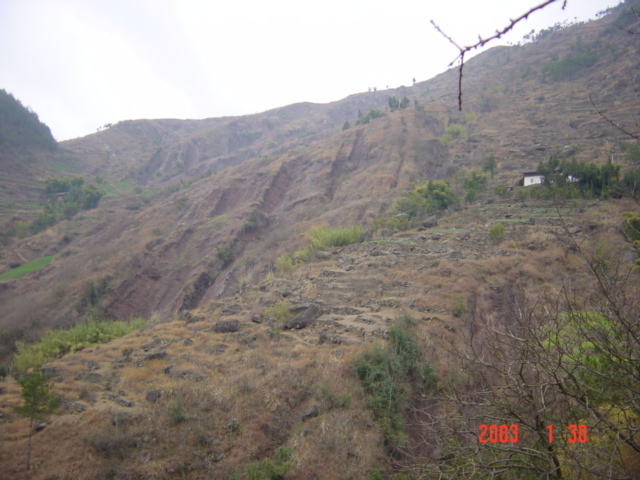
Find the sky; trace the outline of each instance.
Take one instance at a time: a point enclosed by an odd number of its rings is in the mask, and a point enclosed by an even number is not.
[[[89,135],[107,123],[144,118],[204,118],[252,114],[299,102],[329,103],[375,87],[380,91],[430,79],[448,69],[458,52],[430,23],[431,19],[459,45],[466,46],[490,35],[544,0],[322,0],[21,0],[0,0],[0,86],[36,112],[58,141]],[[561,0],[532,15],[509,36],[488,46],[519,42],[525,34],[560,22],[593,19],[597,12],[618,4],[620,0],[568,0],[564,11]]]

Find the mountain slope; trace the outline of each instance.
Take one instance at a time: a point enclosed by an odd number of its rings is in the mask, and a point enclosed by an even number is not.
[[[305,244],[301,233],[316,225],[372,224],[414,181],[462,176],[494,155],[498,165],[493,185],[514,185],[522,172],[553,155],[603,162],[619,152],[625,137],[595,112],[589,97],[621,125],[632,125],[637,99],[638,37],[614,27],[614,14],[600,20],[566,29],[523,47],[497,47],[471,60],[465,69],[465,113],[455,110],[456,69],[414,87],[360,94],[326,105],[298,104],[247,117],[188,121],[160,120],[123,122],[86,138],[62,143],[67,154],[84,160],[81,169],[87,176],[100,175],[109,185],[131,185],[130,190],[105,198],[97,209],[22,242],[4,258],[15,262],[18,254],[30,260],[57,253],[55,262],[32,277],[5,284],[3,328],[16,324],[16,318],[30,317],[36,325],[70,324],[86,306],[82,291],[87,281],[102,283],[108,292],[101,304],[107,313],[124,317],[189,309],[233,292],[240,278],[259,279],[271,270],[275,258]],[[562,79],[551,80],[549,67],[588,51],[597,60]],[[384,109],[385,116],[341,132],[345,120],[355,124],[360,110],[363,114],[372,109]],[[418,103],[395,112],[384,107],[390,96],[407,97]],[[462,125],[468,134],[444,143],[442,138],[452,124]],[[64,290],[52,318],[50,290],[52,285]]]
[[[374,467],[388,471],[442,464],[441,444],[416,422],[407,434],[412,441],[402,458],[390,456],[383,426],[375,421],[365,392],[353,370],[353,358],[370,344],[382,344],[394,322],[410,316],[438,380],[460,385],[473,383],[455,370],[456,358],[447,347],[479,333],[479,320],[498,321],[515,298],[533,302],[565,291],[589,298],[596,287],[580,253],[599,256],[603,265],[628,266],[637,255],[620,232],[621,212],[637,208],[630,200],[577,200],[561,204],[529,198],[526,188],[508,192],[526,171],[552,156],[599,162],[624,162],[625,136],[597,113],[591,102],[618,124],[633,128],[638,105],[638,52],[640,37],[615,27],[616,14],[594,22],[568,28],[521,47],[498,47],[474,58],[465,66],[464,112],[457,112],[457,70],[451,70],[414,87],[359,94],[328,105],[300,104],[246,117],[199,120],[135,120],[60,145],[86,178],[101,177],[108,192],[98,207],[11,245],[2,261],[56,257],[46,266],[19,279],[0,282],[2,356],[8,358],[15,339],[32,340],[51,327],[69,327],[91,314],[125,319],[139,315],[149,319],[149,329],[63,358],[47,366],[57,391],[65,397],[65,408],[37,438],[41,468],[29,476],[17,460],[25,441],[25,425],[9,408],[19,402],[17,384],[4,382],[2,461],[15,478],[77,477],[156,478],[245,478],[253,461],[276,460],[279,446],[292,452],[291,478],[366,478]],[[460,210],[443,212],[437,223],[400,233],[373,227],[381,215],[394,219],[393,202],[417,183],[445,178],[461,194],[464,180],[493,156],[498,166],[486,192]],[[313,226],[364,225],[367,243],[318,252],[288,273],[278,272],[276,259],[304,248]],[[276,316],[288,308],[319,313],[309,327],[284,329]],[[416,414],[435,412],[427,390],[418,392]],[[490,227],[504,224],[505,241],[490,242]],[[407,96],[410,107],[391,110],[388,100]],[[383,115],[355,126],[373,108]]]

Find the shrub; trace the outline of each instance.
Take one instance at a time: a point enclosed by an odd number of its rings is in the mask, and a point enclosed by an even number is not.
[[[224,266],[226,266],[233,262],[235,258],[235,254],[233,250],[230,246],[226,246],[218,249],[217,256],[223,262]]]
[[[623,223],[623,228],[626,235],[629,240],[633,242],[640,241],[640,215],[635,212],[626,212],[622,214],[624,218]]]
[[[374,467],[370,471],[369,475],[367,476],[367,480],[384,480],[384,475],[379,469]]]
[[[444,135],[440,138],[440,142],[443,146],[447,146],[454,140],[460,138],[466,137],[468,134],[468,128],[464,125],[454,123],[449,125],[446,130]]]
[[[313,247],[323,250],[330,247],[345,246],[361,242],[364,231],[363,227],[359,225],[335,228],[327,227],[317,227],[308,232],[305,232],[305,236],[311,240]]]
[[[608,198],[607,197],[620,198],[622,191],[619,179],[621,165],[609,163],[598,164],[592,163],[579,163],[574,159],[570,161],[560,161],[556,156],[551,156],[547,162],[540,162],[536,170],[544,176],[544,186],[548,191],[540,192],[543,197],[550,196],[557,198],[592,197]]]
[[[504,224],[498,223],[491,226],[489,230],[489,236],[490,240],[494,243],[499,243],[505,240],[505,233]]]
[[[422,350],[415,336],[409,318],[405,318],[404,322],[395,324],[389,332],[389,339],[386,349],[378,346],[359,355],[354,362],[354,369],[367,394],[365,403],[381,426],[387,442],[392,446],[399,446],[405,444],[407,440],[404,428],[404,413],[411,403],[412,391],[435,387],[436,381],[432,367],[422,360]]]
[[[406,213],[411,219],[421,215],[435,213],[453,207],[457,207],[460,202],[458,195],[453,191],[447,182],[440,180],[431,180],[427,183],[419,185],[409,192],[407,196],[399,199],[396,203],[395,210],[400,213]]]
[[[47,377],[41,373],[33,373],[19,378],[19,382],[22,388],[21,395],[24,404],[13,408],[20,415],[29,419],[29,428],[26,469],[30,469],[31,448],[34,422],[40,420],[54,412],[61,405],[61,399],[53,391],[47,381]]]
[[[242,228],[242,232],[249,232],[259,230],[261,227],[261,213],[258,209],[254,209],[243,226]]]
[[[456,294],[452,298],[452,313],[454,317],[458,317],[462,316],[465,312],[467,307],[466,306],[466,301],[464,296]]]
[[[262,314],[266,317],[271,317],[275,322],[279,324],[283,324],[292,318],[293,318],[293,314],[289,311],[289,305],[285,302],[280,302],[275,303],[272,307],[267,308]]]
[[[284,254],[275,260],[275,268],[278,274],[285,275],[289,273],[293,270],[294,266],[294,262],[292,257],[288,254]]]
[[[636,168],[626,172],[623,178],[622,183],[623,188],[626,194],[627,194],[634,198],[637,198],[640,191],[640,168]]]
[[[68,330],[52,330],[46,333],[38,343],[32,344],[26,344],[22,342],[15,342],[18,350],[15,356],[12,365],[17,375],[27,372],[30,368],[38,369],[46,363],[61,357],[68,353],[72,353],[94,344],[104,343],[123,336],[133,331],[144,327],[145,321],[139,317],[128,321],[98,321],[91,319]]]
[[[234,418],[233,418],[227,427],[227,428],[230,433],[238,433],[240,430],[240,424],[238,420]]]
[[[169,405],[169,410],[172,421],[176,424],[186,421],[189,417],[184,408],[184,406],[181,400],[177,399]]]
[[[494,177],[495,172],[497,165],[494,154],[490,156],[490,157],[486,159],[482,166],[482,170],[485,172],[489,172],[492,178]]]
[[[453,138],[465,137],[468,133],[467,127],[463,125],[454,123],[449,125],[446,130],[446,133],[452,135]]]
[[[548,73],[551,80],[556,81],[569,80],[575,77],[576,73],[585,68],[591,66],[597,62],[598,56],[596,52],[588,49],[588,50],[576,53],[572,53],[566,56],[561,60],[553,61],[547,64],[541,69],[545,79]]]
[[[439,140],[442,146],[447,147],[448,147],[453,140],[453,137],[449,134],[444,134]]]
[[[372,119],[378,118],[382,116],[382,111],[377,109],[371,109],[366,115],[360,116],[359,117],[356,123],[358,125],[368,124]]]
[[[289,448],[281,446],[277,449],[272,458],[266,458],[259,463],[254,461],[248,465],[245,470],[246,478],[252,480],[283,480],[292,466],[291,458],[293,453]]]
[[[118,429],[113,430],[97,432],[87,436],[85,440],[88,445],[101,455],[106,458],[118,459],[123,460],[127,457],[138,442],[134,435]]]
[[[293,256],[294,259],[298,261],[305,262],[309,261],[313,255],[314,253],[314,249],[313,245],[309,245],[309,246],[295,252]]]
[[[501,196],[505,195],[508,191],[508,187],[504,185],[499,185],[494,188],[494,192],[497,196]]]

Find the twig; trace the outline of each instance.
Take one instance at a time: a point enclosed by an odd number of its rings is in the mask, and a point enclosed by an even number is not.
[[[514,19],[510,19],[510,24],[500,30],[496,30],[495,34],[485,39],[479,36],[479,41],[472,45],[462,47],[455,42],[449,35],[445,34],[441,28],[431,19],[431,23],[435,28],[439,32],[452,44],[459,50],[459,54],[448,66],[452,65],[458,60],[460,60],[458,85],[459,89],[458,100],[459,110],[462,111],[462,86],[464,59],[466,53],[483,46],[493,40],[500,38],[514,28],[516,24],[526,19],[534,12],[542,9],[560,0],[546,0],[546,1],[532,8],[520,16]],[[563,4],[562,9],[565,9],[568,0],[562,0]]]
[[[640,143],[640,137],[638,134],[634,134],[626,130],[617,124],[612,120],[605,115],[596,105],[590,93],[589,98],[591,103],[594,108],[602,118],[603,118],[609,123],[617,129],[623,133],[631,137]]]

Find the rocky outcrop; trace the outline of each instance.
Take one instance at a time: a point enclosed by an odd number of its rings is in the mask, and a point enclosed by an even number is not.
[[[295,329],[300,329],[304,328],[308,326],[316,320],[322,313],[320,309],[317,305],[313,304],[304,305],[304,309],[301,311],[290,320],[286,322],[283,326],[284,330]]]
[[[232,333],[240,331],[240,325],[239,321],[235,320],[231,320],[227,321],[217,321],[213,329],[214,333]]]

